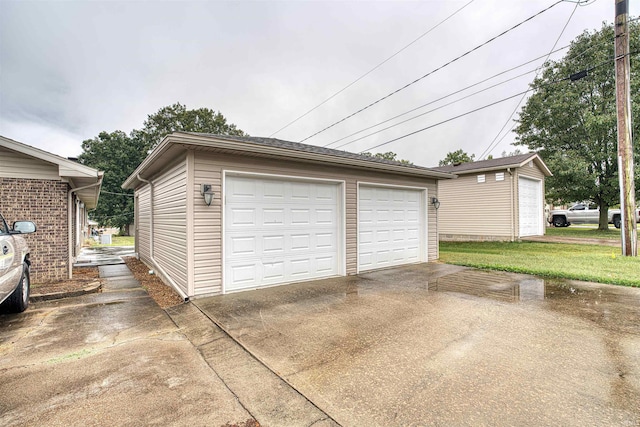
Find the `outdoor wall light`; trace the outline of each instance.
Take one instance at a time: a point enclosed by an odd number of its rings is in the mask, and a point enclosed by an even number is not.
[[[212,185],[210,184],[201,184],[201,195],[202,195],[207,206],[210,206],[214,197],[214,193],[212,189]]]
[[[432,197],[431,199],[431,203],[434,207],[437,210],[440,206],[440,202],[437,197]]]

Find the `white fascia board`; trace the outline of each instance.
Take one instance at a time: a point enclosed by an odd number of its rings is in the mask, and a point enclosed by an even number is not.
[[[58,165],[60,177],[93,177],[97,180],[102,173],[96,169],[75,162],[54,154],[2,136],[0,136],[0,146],[46,162]]]
[[[137,175],[142,173],[173,144],[181,144],[214,148],[274,156],[284,157],[295,160],[300,159],[345,166],[389,172],[412,176],[418,176],[435,179],[451,179],[457,177],[452,173],[421,169],[416,169],[403,166],[380,163],[371,161],[340,157],[319,153],[311,153],[283,148],[249,143],[238,141],[218,139],[211,137],[182,133],[167,135],[156,148],[123,183],[122,188],[132,188],[138,184]]]

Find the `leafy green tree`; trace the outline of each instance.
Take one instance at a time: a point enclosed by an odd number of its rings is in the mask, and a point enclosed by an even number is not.
[[[130,174],[144,158],[145,151],[141,145],[141,141],[131,138],[121,131],[115,131],[110,133],[102,132],[95,138],[83,141],[82,146],[83,151],[78,159],[80,163],[102,170],[104,174],[98,205],[91,215],[99,224],[119,228],[128,235],[128,225],[133,222],[133,191],[121,189],[121,185]]]
[[[469,155],[461,149],[460,149],[453,152],[449,152],[444,159],[439,161],[439,166],[455,165],[456,164],[472,162],[474,161],[475,155],[473,154]]]
[[[503,151],[501,155],[503,157],[507,157],[519,155],[524,154],[519,148],[516,148],[515,150],[511,152]]]
[[[163,107],[155,113],[147,117],[142,129],[134,131],[131,136],[137,139],[141,139],[147,150],[151,150],[167,135],[173,132],[180,131],[242,136],[246,134],[243,131],[237,128],[235,124],[231,124],[227,123],[227,119],[220,113],[208,108],[203,108],[188,110],[185,105],[178,103],[172,105]]]
[[[515,131],[518,135],[514,145],[523,145],[534,151],[539,152],[555,175],[546,179],[547,200],[555,204],[568,203],[581,200],[591,200],[600,207],[599,229],[608,229],[607,214],[608,208],[619,204],[619,190],[617,156],[617,133],[614,55],[614,31],[612,26],[604,24],[600,31],[585,31],[573,41],[564,59],[547,62],[541,75],[530,86],[535,90],[521,111]],[[638,67],[638,52],[640,48],[640,24],[631,22],[630,27],[630,51],[635,53],[631,58],[631,83],[632,113],[637,118],[640,113],[640,71]],[[586,76],[580,80],[556,82],[584,70],[589,70]],[[635,141],[640,131],[640,120],[634,120],[632,133]],[[640,148],[636,142],[634,152],[636,166],[640,160]],[[640,174],[636,174],[636,191],[640,190]]]
[[[80,163],[105,171],[99,202],[96,210],[91,213],[91,217],[102,225],[119,227],[124,234],[129,234],[128,225],[133,222],[133,191],[121,189],[121,185],[125,180],[146,157],[148,153],[168,134],[177,131],[196,132],[240,136],[245,134],[233,124],[228,124],[226,118],[220,113],[207,108],[189,110],[181,103],[161,108],[154,114],[148,116],[141,130],[134,130],[128,135],[122,131],[102,132],[95,138],[85,140],[82,144],[82,153],[79,157]]]
[[[397,159],[397,154],[393,152],[379,153],[371,154],[373,153],[367,152],[361,153],[366,156],[371,157],[378,159],[393,161],[399,162],[403,164],[412,165],[413,163],[407,160],[402,159],[402,160]]]

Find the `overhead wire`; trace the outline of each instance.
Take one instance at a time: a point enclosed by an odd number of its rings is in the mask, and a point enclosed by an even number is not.
[[[391,143],[408,137],[454,120],[482,110],[522,95],[537,89],[539,89],[530,87],[529,89],[501,99],[466,112],[417,130],[400,136],[368,148],[359,152],[361,153],[368,152],[372,150]],[[588,72],[605,65],[610,64],[611,60],[640,53],[640,51],[635,51],[627,54],[611,58],[596,65],[580,71],[579,73],[588,73]],[[572,73],[571,75],[542,85],[539,87],[546,87],[566,81],[570,81],[574,75],[579,74],[577,73]]]
[[[334,144],[361,133],[416,111],[433,104],[482,84],[490,80],[515,70],[547,56],[547,54],[545,54],[508,69],[502,71],[484,79],[433,100],[394,116],[340,138],[322,146],[324,147],[328,147]],[[567,45],[557,49],[553,53],[563,50],[569,47],[571,45]],[[334,148],[340,148],[350,144],[350,143],[340,145]],[[528,74],[536,70],[532,70],[524,74]]]
[[[507,119],[496,135],[487,147],[478,158],[478,160],[483,160],[485,155],[490,154],[500,141],[504,140],[504,136],[499,139],[500,135],[510,122],[516,112],[519,108],[526,96],[526,93],[524,93]],[[575,6],[569,17],[563,27],[560,33],[556,39],[547,57],[543,63],[544,64],[548,59],[551,55],[565,31],[574,15],[580,3],[581,2],[575,2]],[[509,133],[513,129],[515,125],[514,124],[505,135]],[[540,71],[536,72],[536,77],[538,76],[539,72]]]
[[[364,111],[417,83],[425,78],[450,65],[492,42],[514,30],[529,21],[546,12],[564,1],[565,0],[558,0],[553,4],[518,23],[497,35],[480,44],[438,67],[425,74],[369,104],[326,127],[303,139],[298,142],[303,142],[335,126]]]
[[[434,30],[449,20],[476,0],[470,0],[470,1],[455,11],[437,24],[432,27],[412,41],[403,47],[362,75],[315,106],[284,126],[272,133],[269,137],[272,137],[281,131],[287,128],[312,112],[352,86],[377,69],[404,51]]]
[[[506,136],[514,129],[517,123],[513,123],[509,130],[502,135],[499,140],[495,141],[495,145],[487,154],[486,152],[486,148],[484,153],[479,157],[479,160],[483,160],[482,159],[485,154],[488,156],[491,152],[499,143],[503,141]],[[576,59],[587,54],[590,50],[594,49],[596,46],[600,47],[604,47],[601,45],[595,44],[590,46],[586,49],[580,52],[576,55],[567,59]],[[636,21],[640,19],[640,17],[628,21],[628,22],[632,22]],[[513,116],[513,112],[505,124],[506,125]],[[555,51],[551,51],[549,55],[550,57],[550,54],[555,53]],[[578,4],[581,6],[587,5],[585,4],[587,3],[583,4]],[[520,104],[522,101],[522,99],[516,108],[517,111],[517,108]],[[500,132],[502,132],[502,128],[501,130],[496,137],[499,136]],[[489,144],[493,144],[493,142]],[[566,29],[566,24],[565,27]],[[545,62],[546,64],[546,59]],[[504,130],[504,125],[503,128]]]
[[[442,105],[409,118],[360,137],[335,147],[336,150],[350,144],[361,140],[406,123],[454,104],[504,84],[524,76],[532,73],[536,71],[536,69],[534,69],[510,78],[477,91]]]

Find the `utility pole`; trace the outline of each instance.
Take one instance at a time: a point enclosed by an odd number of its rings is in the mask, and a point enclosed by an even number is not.
[[[628,17],[628,0],[615,0],[615,53],[617,120],[618,142],[618,165],[620,189],[622,249],[623,256],[637,256],[637,225],[635,215],[635,199],[632,130],[631,121],[630,76]]]

